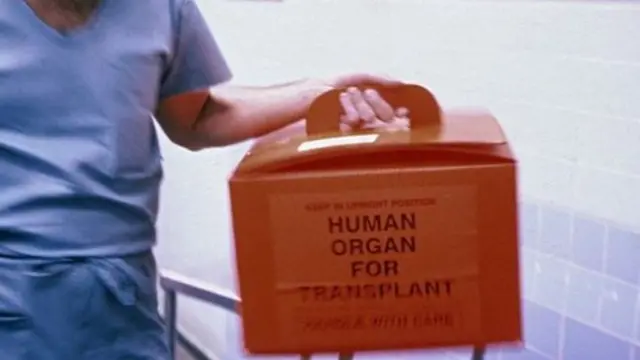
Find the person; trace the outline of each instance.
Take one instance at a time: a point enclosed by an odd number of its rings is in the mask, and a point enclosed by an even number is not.
[[[244,87],[232,85],[230,69],[194,0],[0,0],[0,249],[0,351],[4,360],[165,360],[170,358],[156,298],[156,267],[152,253],[162,174],[162,161],[154,125],[154,118],[171,141],[192,151],[226,145],[261,136],[302,119],[314,98],[331,88],[349,89],[340,97],[344,109],[343,124],[350,127],[393,125],[400,121],[397,112],[374,91],[360,91],[368,86],[393,86],[400,82],[371,74],[349,74],[326,79],[307,79],[269,87]]]

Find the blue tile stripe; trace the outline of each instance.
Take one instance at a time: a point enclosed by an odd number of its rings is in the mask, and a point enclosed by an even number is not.
[[[599,219],[548,203],[525,199],[520,205],[521,276],[524,301],[525,336],[528,352],[516,352],[500,359],[537,359],[542,358],[572,360],[640,360],[640,288],[640,233],[603,219]]]

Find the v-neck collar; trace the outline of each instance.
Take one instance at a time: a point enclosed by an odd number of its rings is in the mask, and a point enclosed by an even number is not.
[[[69,31],[63,32],[51,26],[41,19],[38,15],[25,0],[10,0],[19,3],[18,7],[34,26],[39,29],[42,34],[57,42],[72,42],[80,40],[89,36],[100,24],[103,20],[104,16],[109,4],[110,0],[102,0],[88,20],[83,24]]]

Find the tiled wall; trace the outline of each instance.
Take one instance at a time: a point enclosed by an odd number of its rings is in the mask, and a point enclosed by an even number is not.
[[[355,70],[381,71],[429,85],[445,106],[465,105],[489,107],[499,118],[521,161],[522,268],[527,351],[499,351],[490,355],[497,360],[640,360],[640,343],[638,291],[640,273],[640,219],[640,1],[468,0],[286,0],[281,3],[257,4],[216,0],[199,0],[235,72],[237,82],[259,84],[299,77]],[[161,229],[164,265],[185,273],[230,287],[233,282],[229,252],[229,229],[224,177],[247,146],[242,145],[195,156],[166,146],[167,172]],[[216,346],[225,346],[219,331],[206,330],[221,318],[189,305],[187,326]]]
[[[629,228],[560,206],[526,200],[521,207],[521,237],[522,245],[521,262],[523,282],[525,335],[528,351],[524,354],[512,352],[496,355],[496,359],[509,360],[513,359],[530,360],[556,359],[575,360],[640,360],[640,307],[638,286],[640,282],[640,235]]]

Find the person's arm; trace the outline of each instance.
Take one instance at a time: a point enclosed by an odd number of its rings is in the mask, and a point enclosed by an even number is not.
[[[194,136],[194,126],[201,113],[210,107],[205,105],[210,99],[209,89],[227,82],[232,78],[231,72],[217,43],[197,5],[194,0],[176,0],[172,9],[173,25],[173,38],[172,51],[167,61],[160,84],[158,104],[155,110],[155,116],[168,138],[177,144],[189,148],[197,148]]]
[[[305,79],[283,84],[265,87],[245,87],[226,84],[215,86],[208,91],[192,92],[173,97],[164,102],[159,109],[159,117],[164,119],[165,131],[174,142],[186,148],[193,150],[229,145],[249,139],[262,136],[303,119],[314,99],[323,93],[337,87],[341,88],[353,85],[399,85],[399,81],[368,74],[353,74],[325,81],[310,79]],[[402,127],[407,125],[403,115],[396,116],[393,109],[375,92],[361,92],[356,90],[343,93],[341,101],[347,117],[343,121],[347,127],[357,125],[362,118],[371,126],[387,126],[389,122],[400,119],[396,125]]]
[[[314,80],[304,80],[268,87],[241,87],[228,84],[231,74],[214,38],[197,6],[193,0],[182,0],[176,12],[175,50],[161,83],[160,96],[156,117],[167,136],[175,143],[192,150],[231,144],[266,134],[302,119],[315,98],[324,92],[337,87],[376,85],[398,85],[399,81],[367,74],[356,74],[337,77],[328,81]],[[355,90],[341,99],[351,124],[356,124],[363,118],[371,122],[378,118],[389,122],[393,117],[393,110],[377,95],[370,96]]]
[[[194,92],[169,99],[161,104],[158,113],[158,117],[166,120],[165,130],[170,138],[178,144],[192,150],[197,150],[210,147],[223,146],[262,136],[303,119],[313,100],[322,93],[332,88],[329,84],[319,80],[305,79],[288,83],[265,87],[246,87],[224,84],[212,87],[208,92]]]

